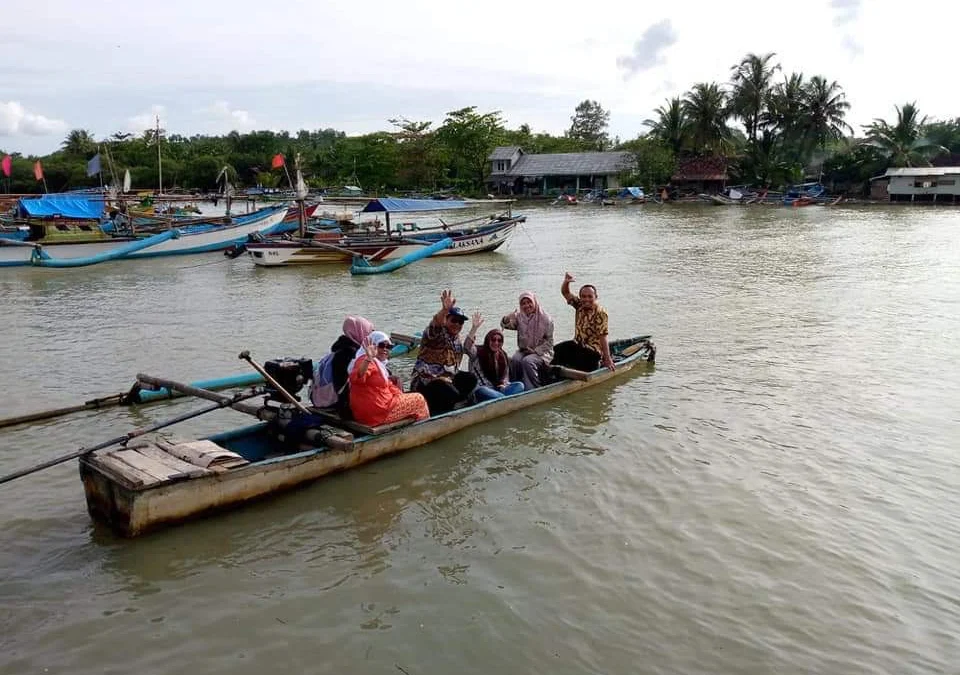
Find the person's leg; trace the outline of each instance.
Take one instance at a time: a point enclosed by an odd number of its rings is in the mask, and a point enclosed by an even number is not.
[[[505,394],[491,387],[485,386],[479,386],[473,392],[475,397],[478,402],[483,401],[490,400],[503,397]]]
[[[572,361],[574,357],[574,353],[579,345],[572,340],[566,340],[553,346],[553,365],[558,366],[565,366],[568,368],[573,368]]]
[[[541,386],[541,374],[545,364],[543,358],[536,354],[528,354],[521,360],[520,377],[515,378],[522,382],[526,390],[530,390]]]
[[[478,381],[477,377],[472,373],[464,371],[458,371],[453,379],[453,385],[459,393],[458,401],[466,400],[474,391],[477,387]]]
[[[505,396],[509,396],[521,393],[525,390],[525,386],[523,382],[518,381],[514,381],[509,383],[503,391],[501,395]]]
[[[424,396],[418,393],[410,393],[408,394],[401,394],[397,405],[391,410],[383,424],[388,424],[408,418],[415,417],[417,421],[426,419],[431,415]]]
[[[590,372],[599,368],[601,356],[598,352],[590,348],[580,345],[576,345],[577,349],[573,359],[573,363],[570,367],[580,371]]]
[[[438,415],[452,410],[459,399],[459,392],[448,380],[440,379],[435,379],[420,387],[419,391],[423,396],[428,406],[430,415]]]

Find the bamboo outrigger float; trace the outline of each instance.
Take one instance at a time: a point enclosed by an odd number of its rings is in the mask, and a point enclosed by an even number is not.
[[[610,343],[617,369],[601,369],[588,373],[555,367],[559,381],[524,393],[484,402],[418,422],[404,421],[379,427],[369,427],[342,420],[327,411],[312,409],[305,415],[294,405],[270,403],[269,396],[263,405],[239,402],[224,395],[145,375],[137,376],[144,386],[165,387],[210,400],[257,417],[261,423],[190,442],[149,441],[112,450],[105,449],[80,457],[80,472],[91,517],[105,523],[122,536],[133,537],[158,528],[220,510],[231,508],[400,451],[420,446],[473,425],[564,396],[625,375],[634,368],[653,363],[655,350],[647,335]],[[287,401],[296,393],[287,386],[281,393]]]

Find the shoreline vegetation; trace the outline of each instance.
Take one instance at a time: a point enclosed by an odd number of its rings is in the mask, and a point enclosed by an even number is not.
[[[102,180],[109,184],[129,169],[134,186],[159,185],[157,143],[161,145],[163,185],[168,191],[215,192],[222,172],[238,187],[286,188],[285,170],[272,168],[275,155],[299,156],[308,187],[360,186],[365,193],[390,193],[486,195],[490,152],[497,146],[521,146],[528,154],[620,150],[633,152],[636,167],[622,176],[622,184],[637,185],[651,191],[669,183],[679,160],[691,157],[724,157],[732,184],[777,189],[812,178],[852,197],[869,196],[869,179],[894,166],[960,165],[960,118],[933,121],[922,114],[914,101],[895,106],[892,120],[875,119],[858,133],[845,121],[850,105],[841,85],[822,76],[783,71],[774,54],[749,54],[731,68],[729,81],[694,83],[684,95],[666,100],[630,141],[608,135],[609,112],[596,101],[584,100],[575,108],[570,128],[561,135],[534,132],[528,123],[510,130],[499,111],[480,112],[475,105],[447,113],[441,125],[399,117],[388,120],[389,129],[355,136],[330,128],[316,130],[232,132],[222,136],[168,134],[162,129],[147,129],[141,135],[119,132],[98,140],[85,129],[71,130],[57,151],[40,157],[11,152],[11,176],[0,179],[7,193],[30,194],[56,192],[100,185],[100,176],[87,176],[87,162],[100,151],[108,156]]]

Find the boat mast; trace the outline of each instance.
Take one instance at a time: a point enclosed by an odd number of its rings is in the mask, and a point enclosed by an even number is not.
[[[156,136],[158,160],[159,195],[163,195],[162,188],[162,167],[161,144],[161,135],[159,115],[156,115]]]

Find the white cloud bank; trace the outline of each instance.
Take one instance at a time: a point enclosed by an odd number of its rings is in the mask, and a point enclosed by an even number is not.
[[[0,136],[18,136],[22,135],[37,136],[43,136],[61,133],[66,130],[67,124],[62,120],[50,118],[30,112],[18,101],[0,101]]]

